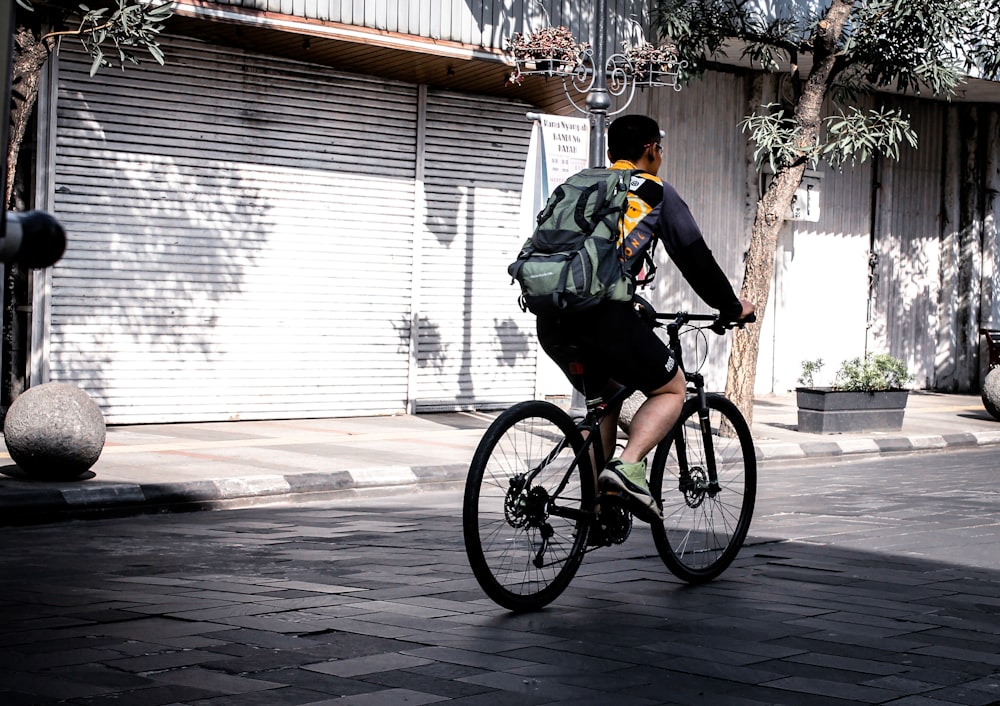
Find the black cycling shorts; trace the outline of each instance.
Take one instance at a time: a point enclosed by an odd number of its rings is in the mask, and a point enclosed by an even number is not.
[[[631,304],[606,301],[582,313],[561,315],[556,317],[537,317],[537,330],[539,341],[544,351],[557,363],[574,385],[589,399],[607,393],[610,382],[634,388],[647,394],[669,383],[678,371],[678,365],[670,349],[638,315]],[[583,363],[583,384],[568,370],[571,363]]]

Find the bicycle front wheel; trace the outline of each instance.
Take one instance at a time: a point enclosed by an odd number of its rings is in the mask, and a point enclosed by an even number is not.
[[[576,572],[583,557],[594,504],[595,483],[587,454],[580,453],[585,441],[569,416],[555,405],[541,401],[529,401],[515,405],[500,415],[485,432],[471,463],[464,496],[463,529],[466,550],[473,573],[486,594],[498,604],[514,611],[535,610],[551,602],[565,589]]]
[[[662,499],[664,522],[652,524],[654,540],[662,560],[675,576],[690,583],[705,583],[721,574],[735,559],[747,535],[754,508],[756,489],[756,462],[755,451],[748,425],[734,404],[720,395],[708,394],[708,428],[703,430],[699,417],[698,400],[692,397],[685,403],[678,423],[656,450],[651,471],[650,488],[654,497]]]

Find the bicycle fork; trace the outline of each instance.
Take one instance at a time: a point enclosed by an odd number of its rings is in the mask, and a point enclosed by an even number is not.
[[[678,458],[679,476],[678,488],[685,498],[689,507],[696,507],[702,503],[706,495],[711,499],[720,492],[710,415],[703,378],[699,373],[687,374],[687,379],[694,384],[694,397],[699,405],[697,411],[704,452],[704,467],[698,465],[690,466],[683,429],[678,431],[676,446]]]

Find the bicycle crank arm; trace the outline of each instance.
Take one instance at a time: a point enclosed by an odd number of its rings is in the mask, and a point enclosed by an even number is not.
[[[548,507],[549,515],[577,521],[582,520],[591,521],[596,518],[596,512],[573,507],[566,507],[553,504]]]

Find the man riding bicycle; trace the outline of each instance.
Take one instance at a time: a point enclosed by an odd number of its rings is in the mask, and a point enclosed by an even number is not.
[[[627,500],[633,514],[643,521],[663,520],[658,505],[648,489],[645,458],[666,435],[678,419],[685,397],[686,383],[670,350],[630,303],[605,300],[583,312],[537,316],[537,329],[540,345],[576,385],[576,377],[569,374],[570,363],[583,363],[583,393],[607,398],[624,384],[639,390],[647,397],[632,419],[626,444],[619,457],[611,458],[598,476],[601,488],[619,491]],[[755,305],[738,297],[715,259],[689,209],[673,187],[655,176],[663,164],[661,134],[657,122],[648,116],[630,115],[615,119],[608,128],[608,153],[613,169],[633,170],[619,252],[632,276],[638,277],[657,240],[663,243],[669,255],[698,296],[730,322],[753,314]],[[601,432],[604,449],[614,452],[620,405],[602,420]],[[567,345],[576,349],[572,359],[565,352]]]

